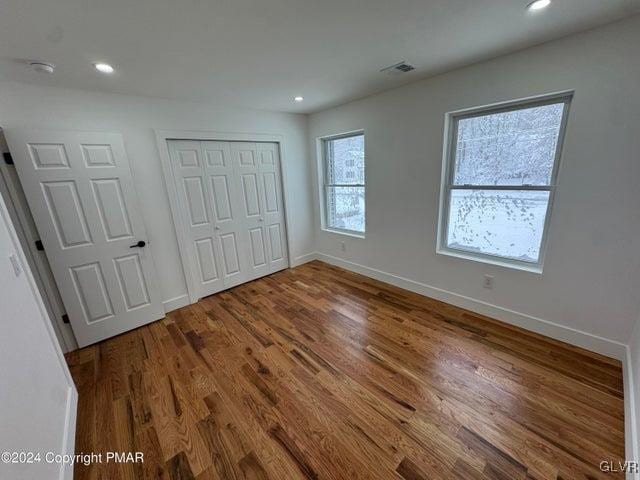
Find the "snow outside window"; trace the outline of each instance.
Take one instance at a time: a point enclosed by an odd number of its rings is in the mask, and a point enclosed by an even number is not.
[[[364,134],[358,133],[323,139],[324,181],[325,211],[325,228],[353,233],[362,236],[365,232],[365,171]]]
[[[439,252],[456,254],[485,261],[497,260],[501,263],[541,270],[545,242],[569,103],[571,95],[556,96],[448,115],[450,133],[446,158],[443,203],[441,207]]]

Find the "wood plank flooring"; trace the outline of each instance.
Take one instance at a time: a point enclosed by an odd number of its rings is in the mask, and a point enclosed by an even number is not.
[[[76,467],[76,479],[406,479],[584,479],[621,477],[598,470],[601,460],[620,461],[625,451],[621,363],[319,262],[312,262],[223,292],[172,313],[160,321],[68,355],[68,361],[80,393],[76,452],[144,451],[144,464],[96,464]]]

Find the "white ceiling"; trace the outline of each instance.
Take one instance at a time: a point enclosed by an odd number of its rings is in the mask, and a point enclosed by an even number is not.
[[[638,11],[638,0],[556,0],[548,9],[534,14],[524,9],[529,0],[0,0],[0,79],[102,91],[222,103],[278,111],[311,112],[473,62],[506,53],[627,16]],[[379,73],[379,69],[402,60],[412,62],[418,70],[399,77]],[[24,60],[40,60],[57,64],[54,75],[37,74],[29,70]],[[96,72],[90,64],[101,60],[115,65],[117,72],[109,77]],[[295,104],[292,99],[296,94],[305,96],[303,104]]]

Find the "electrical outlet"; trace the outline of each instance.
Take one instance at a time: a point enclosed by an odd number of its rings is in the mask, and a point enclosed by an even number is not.
[[[484,275],[483,284],[483,288],[488,289],[493,289],[494,283],[494,276],[490,275]]]
[[[346,243],[343,241],[341,241],[340,246],[342,252],[346,252]]]

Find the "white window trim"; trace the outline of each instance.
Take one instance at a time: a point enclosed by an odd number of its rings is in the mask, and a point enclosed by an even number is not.
[[[343,185],[327,184],[328,173],[327,146],[329,141],[344,138],[365,135],[364,130],[356,130],[337,134],[324,136],[317,139],[318,145],[318,156],[319,160],[318,164],[319,178],[321,221],[321,230],[330,233],[348,236],[360,239],[364,239],[366,234],[367,217],[366,198],[366,152],[365,155],[365,184],[351,184],[342,186],[361,187],[365,188],[365,231],[363,232],[333,227],[328,225],[328,214],[327,210],[328,194],[328,188],[332,186],[341,186]],[[366,151],[366,137],[365,139],[365,153]]]
[[[535,273],[542,274],[547,249],[549,228],[552,214],[560,167],[561,159],[570,107],[574,91],[564,91],[555,93],[450,112],[445,115],[445,128],[437,239],[436,253],[467,260]],[[454,186],[453,181],[453,168],[455,160],[457,137],[457,128],[459,120],[476,116],[517,110],[523,108],[542,106],[557,103],[565,103],[561,123],[551,180],[549,186],[490,186],[472,185],[475,189],[491,190],[549,191],[549,202],[547,208],[541,241],[539,258],[537,263],[523,261],[489,254],[470,252],[459,249],[454,249],[447,246],[450,194],[453,189],[468,188],[470,186]]]

